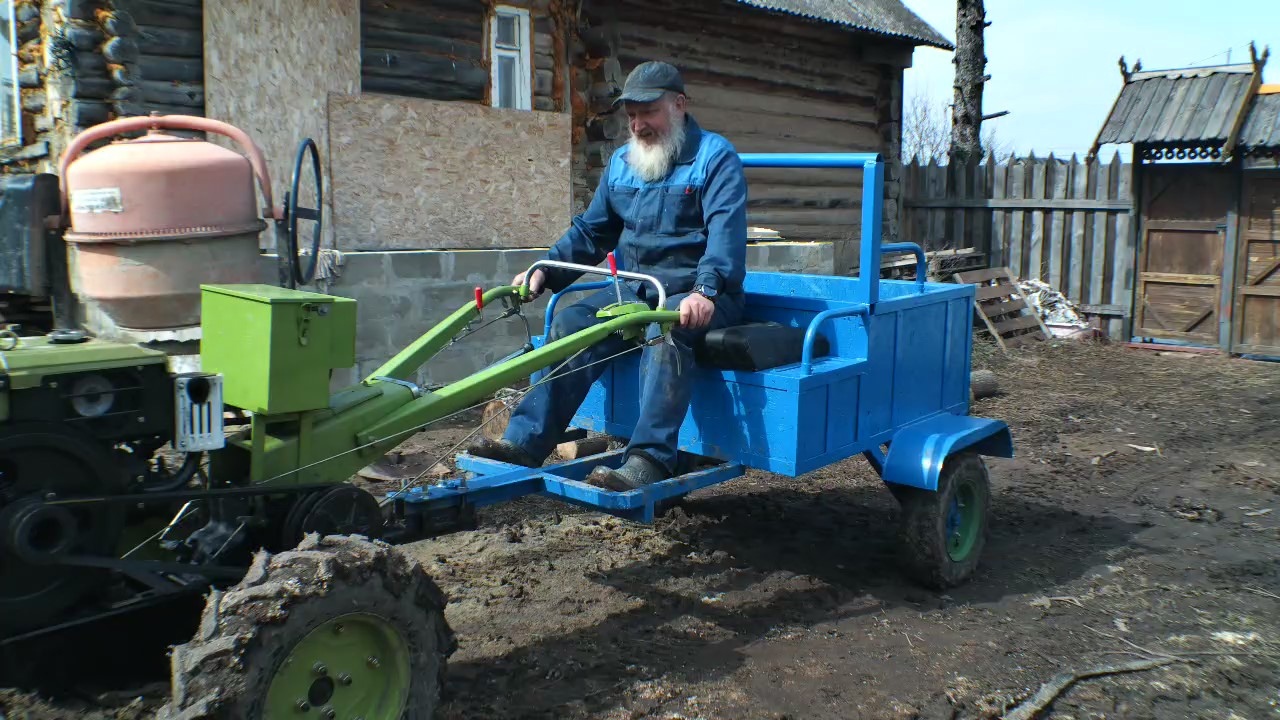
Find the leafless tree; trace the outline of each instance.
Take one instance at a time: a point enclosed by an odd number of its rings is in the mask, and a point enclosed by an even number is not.
[[[901,155],[904,162],[909,162],[914,158],[924,165],[933,160],[942,165],[948,163],[952,132],[952,116],[950,104],[941,99],[933,99],[922,93],[915,93],[907,102],[904,111]],[[1014,155],[1012,147],[999,138],[995,127],[989,124],[982,131],[981,158],[992,156],[998,162],[1004,162]]]
[[[963,161],[981,156],[983,150],[980,135],[983,118],[983,88],[989,77],[985,74],[986,58],[984,48],[984,31],[987,24],[983,0],[958,0],[956,20],[956,48],[953,59],[955,67],[954,100],[952,107],[952,133],[949,151],[952,161]]]

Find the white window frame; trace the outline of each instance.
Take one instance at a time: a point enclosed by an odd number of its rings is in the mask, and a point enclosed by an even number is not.
[[[23,142],[22,111],[21,90],[19,77],[17,24],[16,19],[16,10],[14,0],[0,0],[8,10],[8,31],[9,41],[0,56],[0,61],[8,64],[13,83],[11,94],[8,99],[12,106],[12,119],[15,129],[15,134],[11,136],[0,135],[0,147],[21,146]]]
[[[532,39],[530,13],[527,8],[504,5],[497,5],[490,20],[489,35],[489,46],[491,73],[490,84],[490,104],[494,107],[500,107],[499,66],[498,57],[511,57],[516,59],[516,83],[515,94],[516,110],[531,110],[533,97],[531,57],[531,43]],[[513,17],[516,21],[517,48],[498,47],[498,22],[501,17]]]

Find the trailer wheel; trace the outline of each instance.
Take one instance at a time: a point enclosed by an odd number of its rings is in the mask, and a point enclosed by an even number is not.
[[[950,588],[967,581],[975,570],[985,544],[990,500],[989,476],[985,463],[977,453],[965,452],[946,458],[936,492],[899,486],[894,493],[902,507],[902,546],[908,571],[914,580],[935,590]]]
[[[274,555],[260,551],[244,579],[232,589],[211,593],[194,639],[172,650],[171,698],[157,717],[167,720],[255,720],[280,717],[359,718],[366,720],[432,719],[440,702],[447,661],[457,644],[443,614],[445,597],[419,564],[384,543],[351,536],[320,537],[310,533],[295,550]]]

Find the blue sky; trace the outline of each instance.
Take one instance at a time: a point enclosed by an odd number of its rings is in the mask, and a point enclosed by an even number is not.
[[[1226,63],[1229,47],[1231,63],[1248,62],[1248,42],[1255,41],[1259,55],[1268,44],[1273,52],[1264,71],[1264,82],[1280,83],[1280,0],[1073,0],[1069,3],[1044,0],[986,0],[985,7],[991,26],[986,29],[987,72],[993,76],[984,91],[984,112],[1011,111],[1009,115],[983,124],[995,127],[999,138],[1020,153],[1034,151],[1037,155],[1087,153],[1122,83],[1117,62],[1122,54],[1131,68],[1139,58],[1145,70]],[[905,96],[921,93],[950,102],[953,71],[950,52],[921,47],[914,52],[913,67],[907,70]],[[955,0],[904,0],[906,5],[953,42],[955,38]],[[1109,159],[1117,146],[1102,148],[1102,158]],[[1126,158],[1128,146],[1120,148]]]

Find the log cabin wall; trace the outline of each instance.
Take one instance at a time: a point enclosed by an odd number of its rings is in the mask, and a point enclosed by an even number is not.
[[[6,172],[54,171],[62,150],[75,135],[92,126],[116,118],[157,112],[204,115],[202,21],[202,0],[67,0],[61,4],[45,0],[20,0],[15,4],[19,41],[19,81],[22,88],[22,147],[0,150],[0,169]]]
[[[113,97],[113,111],[120,116],[144,115],[153,112],[202,116],[205,112],[204,81],[203,0],[110,0],[107,12],[102,15],[104,29],[107,39],[104,48],[117,87]]]
[[[900,131],[903,69],[910,64],[912,47],[827,23],[761,11],[718,0],[622,2],[586,1],[582,14],[590,28],[583,32],[574,74],[575,102],[581,106],[583,132],[575,134],[575,206],[585,206],[612,151],[627,139],[626,120],[620,113],[609,113],[609,103],[630,70],[644,60],[665,60],[682,69],[691,100],[690,111],[703,127],[726,136],[740,152],[875,151],[887,159],[884,231],[888,239],[897,236],[900,193]],[[837,245],[837,272],[848,272],[856,266],[861,204],[861,179],[858,171],[750,170],[749,223],[774,229],[790,240],[854,241]],[[714,28],[714,32],[699,32],[702,26]]]
[[[565,72],[562,29],[553,0],[510,0],[499,3],[489,0],[361,0],[361,69],[362,91],[439,100],[488,103],[490,89],[489,38],[488,29],[493,7],[498,4],[527,8],[530,13],[531,66],[534,110],[558,112],[564,107],[563,83],[556,83],[556,76]]]

